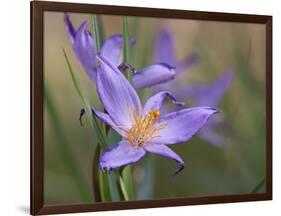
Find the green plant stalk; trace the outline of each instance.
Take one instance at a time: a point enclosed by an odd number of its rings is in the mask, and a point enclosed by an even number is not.
[[[111,201],[116,199],[115,193],[112,182],[113,182],[113,177],[105,174],[100,170],[99,171],[99,177],[100,189],[102,201]],[[92,15],[93,32],[93,36],[95,41],[95,48],[94,52],[97,53],[100,51],[102,45],[103,39],[102,26],[100,18],[96,14]],[[107,133],[106,134],[107,129],[105,124],[101,124],[101,130],[105,137]],[[96,58],[97,65],[99,65],[99,62]]]
[[[92,114],[91,105],[90,105],[81,88],[81,86],[79,81],[76,77],[74,73],[68,58],[66,53],[64,49],[63,50],[63,51],[68,67],[73,83],[78,94],[79,95],[84,107],[85,107],[85,111],[90,123],[94,129],[94,134],[98,139],[99,143],[101,143],[101,147],[105,149],[107,146],[105,139],[104,134],[103,135],[100,127],[99,126],[96,117]]]
[[[95,15],[92,15],[93,32],[95,43],[95,48],[97,52],[99,51],[103,42],[103,34],[101,28],[102,30],[101,23],[101,22],[97,15],[93,14]]]
[[[75,158],[72,151],[71,150],[69,144],[69,140],[68,140],[64,130],[63,129],[63,125],[61,124],[59,116],[56,110],[55,103],[49,91],[47,84],[45,82],[44,93],[44,102],[46,109],[48,113],[58,140],[59,145],[57,145],[60,155],[68,172],[72,177],[75,183],[77,189],[83,202],[90,202],[94,199],[86,186],[87,185],[85,181],[84,181],[81,173],[76,162],[75,163]]]
[[[132,25],[131,23],[130,29],[133,29],[129,32],[131,32],[131,35],[130,36],[137,40],[138,35],[139,31],[140,21],[139,17],[134,17],[133,20]],[[133,48],[129,51],[131,51],[130,54],[131,58],[130,56],[131,63],[136,63],[135,62],[135,58],[136,48],[134,45]],[[134,65],[136,64],[132,64]]]
[[[101,171],[99,173],[100,184],[101,194],[102,201],[111,201],[111,194],[109,184],[109,179],[108,174],[106,174]]]
[[[123,19],[123,61],[126,63],[130,63],[130,56],[129,37],[128,20],[126,16],[124,16]],[[130,82],[131,80],[131,73],[128,69],[125,71],[126,77]]]
[[[127,192],[125,183],[121,175],[119,177],[119,181],[120,185],[124,198],[126,201],[130,200],[129,196]]]

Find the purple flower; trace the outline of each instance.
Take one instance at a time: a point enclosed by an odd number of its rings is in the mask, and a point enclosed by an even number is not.
[[[219,104],[229,88],[233,79],[234,74],[234,70],[230,69],[222,74],[219,78],[212,83],[208,84],[197,84],[189,86],[185,85],[179,86],[174,90],[176,97],[182,99],[184,98],[188,100],[191,99],[193,102],[193,106],[209,106],[217,108]],[[227,129],[228,125],[222,117],[223,116],[217,116],[210,119],[207,124],[200,132],[198,136],[207,141],[215,146],[220,148],[225,146],[225,141],[224,137],[216,132],[217,126],[221,126]]]
[[[135,90],[117,67],[112,64],[102,55],[97,56],[100,62],[100,67],[97,72],[96,81],[96,85],[99,98],[107,113],[100,112],[95,109],[94,112],[98,118],[111,127],[122,136],[122,140],[105,151],[101,156],[99,161],[101,169],[108,172],[123,166],[134,163],[141,159],[147,153],[153,153],[174,160],[179,164],[179,168],[176,173],[183,169],[184,165],[182,158],[169,148],[168,145],[185,142],[193,137],[206,123],[209,117],[216,113],[218,110],[208,107],[201,107],[182,109],[176,112],[172,112],[161,116],[160,109],[164,100],[168,97],[175,104],[180,105],[172,95],[166,91],[160,92],[149,98],[143,107]]]
[[[218,107],[219,103],[225,94],[229,87],[233,78],[234,70],[228,70],[212,84],[188,85],[181,86],[179,83],[181,76],[178,75],[187,69],[194,64],[198,62],[199,58],[195,53],[190,56],[188,56],[181,61],[177,62],[175,58],[174,49],[174,45],[171,33],[166,29],[161,29],[158,34],[155,45],[154,54],[154,62],[163,62],[175,67],[176,74],[175,79],[171,80],[167,80],[168,82],[153,86],[154,92],[157,92],[169,89],[176,97],[182,100],[191,99],[191,101],[195,101],[194,106],[203,106]],[[216,132],[216,128],[221,125],[227,124],[223,120],[218,118],[220,116],[216,116],[216,118],[211,118],[208,122],[206,126],[200,131],[199,135],[202,139],[206,140],[212,144],[217,147],[223,147],[225,143],[224,142],[224,137],[220,135]]]
[[[68,14],[65,14],[64,20],[69,39],[73,47],[74,52],[77,58],[91,80],[95,83],[95,78],[98,67],[96,63],[96,51],[92,34],[87,30],[88,22],[84,21],[78,29],[76,30],[72,23]],[[160,83],[165,82],[174,78],[175,74],[174,68],[167,64],[154,64],[143,69],[135,73],[132,79],[133,85],[136,87],[141,88],[154,85]],[[105,57],[111,64],[115,66],[119,66],[122,62],[123,35],[113,35],[106,40],[103,44],[100,51],[101,55]],[[134,45],[135,41],[131,39],[129,43]]]

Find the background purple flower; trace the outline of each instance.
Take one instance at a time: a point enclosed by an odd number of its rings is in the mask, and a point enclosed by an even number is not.
[[[190,85],[186,84],[182,85],[180,81],[181,78],[180,73],[184,71],[188,72],[191,66],[199,61],[199,58],[197,54],[193,54],[184,58],[184,59],[180,61],[176,61],[174,50],[174,41],[171,33],[166,29],[162,28],[158,33],[156,39],[154,51],[154,62],[164,62],[171,65],[175,67],[176,74],[174,79],[170,80],[165,83],[160,84],[153,87],[154,92],[160,92],[158,91],[168,90],[172,92],[177,98],[184,101],[189,100],[194,102],[192,106],[203,106],[218,107],[219,103],[222,99],[229,87],[233,78],[234,72],[233,70],[229,70],[225,72],[217,80],[210,84],[202,84]],[[226,124],[220,116],[216,116],[211,118],[206,127],[200,131],[199,136],[210,143],[217,147],[223,147],[225,143],[224,137],[220,135],[215,131],[217,127]]]
[[[88,21],[84,21],[77,30],[75,28],[70,19],[70,15],[65,14],[64,20],[69,40],[72,44],[73,50],[78,60],[91,80],[95,83],[95,78],[97,70],[96,60],[96,56],[97,52],[94,44],[94,40],[92,34],[87,30],[88,26]],[[139,88],[149,87],[157,84],[165,82],[174,78],[175,74],[174,68],[168,64],[160,63],[158,64],[154,64],[138,71],[134,74],[132,80],[134,87]],[[123,59],[123,51],[122,53],[123,45],[123,35],[115,34],[106,39],[101,48],[100,53],[103,56],[113,65],[117,67],[122,63]],[[129,40],[130,44],[133,45],[135,42],[134,38]]]

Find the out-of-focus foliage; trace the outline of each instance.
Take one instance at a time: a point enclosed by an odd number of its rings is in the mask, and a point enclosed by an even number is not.
[[[167,159],[151,155],[147,156],[137,164],[132,166],[135,199],[158,199],[233,194],[241,194],[264,191],[262,184],[265,174],[265,29],[264,25],[219,22],[128,17],[128,30],[131,36],[136,38],[137,43],[131,50],[130,61],[138,69],[145,67],[153,62],[153,45],[157,31],[164,26],[171,31],[175,41],[175,55],[180,58],[189,53],[197,53],[200,57],[200,63],[191,68],[188,74],[183,74],[180,82],[187,85],[212,82],[230,66],[236,70],[231,86],[219,105],[221,114],[228,123],[231,133],[225,134],[225,128],[217,128],[226,138],[226,147],[221,149],[213,146],[196,136],[187,143],[171,147],[186,161],[186,168],[178,175],[172,178],[171,174],[175,169],[176,165]],[[48,93],[45,97],[44,116],[44,151],[45,155],[44,186],[44,199],[46,204],[60,204],[94,202],[94,197],[92,193],[92,171],[96,139],[93,135],[93,129],[87,120],[82,128],[78,120],[80,110],[83,105],[75,89],[62,52],[61,47],[65,49],[77,77],[90,104],[99,104],[94,84],[90,81],[75,57],[65,31],[63,19],[63,13],[53,12],[45,12],[44,27],[44,79],[48,81]],[[123,34],[122,17],[116,16],[102,16],[103,32],[106,37],[116,33]],[[91,15],[83,14],[71,14],[75,25],[79,26],[83,20],[91,20]],[[150,95],[150,89],[139,91],[144,99]]]

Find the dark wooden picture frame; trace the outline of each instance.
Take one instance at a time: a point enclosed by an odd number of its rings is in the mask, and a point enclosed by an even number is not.
[[[37,1],[31,3],[31,177],[31,203],[31,214],[46,214],[80,212],[129,209],[190,205],[234,202],[268,200],[272,200],[272,16],[236,14],[226,13],[204,12],[162,9],[113,6],[107,6],[87,4],[64,3],[52,2],[43,2]],[[136,16],[163,17],[200,20],[221,21],[245,23],[257,23],[266,25],[266,182],[266,193],[231,195],[204,197],[143,201],[133,201],[108,203],[80,204],[61,206],[48,206],[44,205],[43,192],[44,194],[43,185],[44,151],[43,134],[43,98],[44,94],[43,81],[43,15],[44,11],[49,11],[72,12]]]

